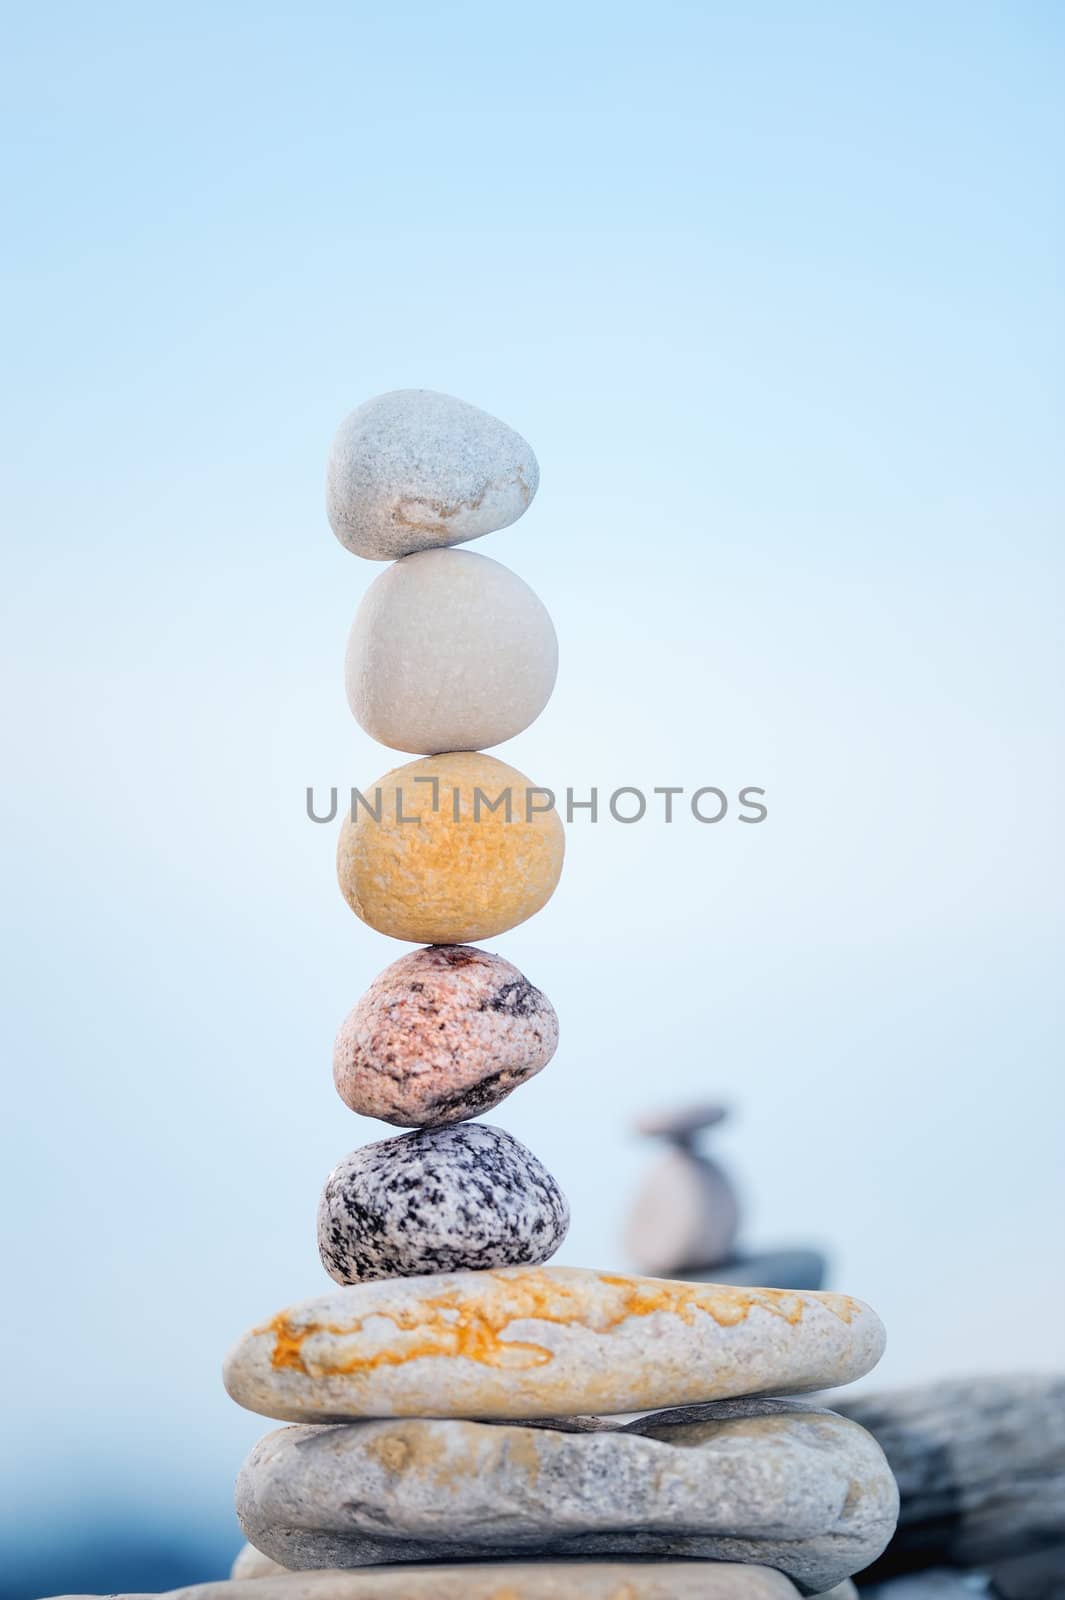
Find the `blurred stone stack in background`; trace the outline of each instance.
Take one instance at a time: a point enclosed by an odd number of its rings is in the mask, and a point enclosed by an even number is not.
[[[634,1132],[665,1141],[668,1147],[646,1177],[631,1206],[625,1234],[626,1253],[638,1271],[741,1285],[771,1284],[780,1288],[817,1290],[824,1286],[826,1271],[825,1255],[813,1248],[786,1247],[753,1253],[737,1250],[742,1212],[739,1198],[728,1172],[700,1148],[700,1136],[726,1119],[729,1111],[718,1103],[703,1103],[671,1110],[650,1112],[635,1122]]]

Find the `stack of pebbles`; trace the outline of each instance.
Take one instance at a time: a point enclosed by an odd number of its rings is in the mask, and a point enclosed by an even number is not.
[[[724,1286],[544,1265],[566,1235],[569,1207],[537,1157],[503,1130],[467,1119],[491,1110],[552,1058],[558,1023],[549,1001],[506,960],[470,944],[511,929],[544,906],[559,880],[564,846],[560,819],[525,776],[481,751],[525,729],[546,705],[557,672],[555,631],[540,601],[514,573],[481,555],[448,549],[515,521],[539,483],[534,454],[514,431],[466,403],[427,391],[400,391],[365,403],[340,426],[329,464],[329,519],[342,544],[360,556],[393,562],[368,589],[347,648],[347,694],[360,725],[387,746],[422,757],[385,774],[344,824],[337,853],[341,889],[356,915],[381,933],[422,946],[382,972],[340,1029],[333,1060],[337,1089],[350,1109],[412,1131],[359,1148],[331,1173],[319,1206],[319,1246],[334,1291],[276,1314],[241,1339],[225,1361],[225,1385],[238,1404],[289,1424],[253,1448],[237,1482],[237,1511],[249,1542],[234,1575],[261,1577],[263,1597],[455,1596],[744,1597],[749,1600],[827,1592],[879,1555],[896,1524],[896,1486],[878,1445],[858,1424],[786,1396],[852,1381],[877,1363],[884,1330],[869,1307],[846,1296]]]

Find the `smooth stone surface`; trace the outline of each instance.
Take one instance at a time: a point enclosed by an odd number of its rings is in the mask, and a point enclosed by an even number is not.
[[[431,947],[402,956],[377,977],[340,1028],[333,1052],[334,1081],[341,1099],[354,1112],[405,1127],[438,1126],[454,1123],[490,1110],[547,1064],[558,1045],[558,1018],[548,999],[509,962],[486,951],[463,945]]]
[[[558,663],[557,637],[547,610],[531,588],[506,566],[474,552],[425,551],[393,564],[377,578],[363,597],[349,635],[345,661],[345,684],[349,706],[362,728],[379,742],[396,750],[425,754],[480,750],[517,736],[541,714],[554,688]]]
[[[346,817],[338,842],[337,867],[341,890],[355,914],[382,934],[420,944],[461,944],[495,936],[525,921],[545,905],[559,882],[564,854],[564,832],[556,809],[536,810],[547,799],[524,774],[487,754],[462,752],[429,757],[392,770],[363,794],[381,820],[356,804],[355,818]]]
[[[700,1282],[708,1275],[713,1281],[742,1286],[768,1285],[781,1289],[820,1290],[824,1286],[827,1268],[826,1257],[816,1250],[797,1248],[775,1250],[733,1257],[702,1272],[691,1272],[692,1278]]]
[[[399,1570],[372,1569],[294,1573],[258,1580],[254,1600],[794,1600],[796,1588],[779,1572],[749,1566],[681,1561],[677,1562],[553,1562],[411,1566]],[[157,1597],[128,1595],[112,1596],[109,1600],[247,1600],[248,1591],[243,1582],[216,1582],[179,1589]],[[103,1596],[64,1596],[59,1600],[103,1600]]]
[[[465,1421],[412,1420],[280,1429],[256,1444],[237,1478],[236,1513],[247,1536],[256,1546],[293,1569],[357,1566],[386,1561],[523,1556],[673,1555],[748,1562],[782,1570],[806,1591],[820,1592],[867,1565],[885,1546],[896,1523],[897,1491],[881,1450],[864,1430],[827,1411],[760,1409],[755,1401],[746,1414],[635,1432],[578,1434]]]
[[[527,1148],[503,1130],[478,1123],[409,1133],[359,1148],[338,1164],[326,1182],[318,1210],[318,1243],[323,1266],[336,1283],[347,1284],[435,1273],[539,1264],[555,1254],[569,1226],[569,1206],[554,1179]]]
[[[520,435],[497,418],[461,400],[432,390],[408,389],[385,393],[363,403],[344,419],[332,441],[327,470],[326,511],[335,535],[349,551],[372,560],[392,560],[419,551],[460,544],[510,525],[527,509],[539,484],[539,468],[531,448]]]
[[[739,1222],[738,1198],[726,1173],[714,1162],[690,1149],[674,1147],[666,1152],[647,1174],[631,1206],[624,1233],[626,1253],[638,1271],[657,1276],[675,1276],[703,1268],[710,1269],[729,1258],[735,1245]]]
[[[239,1552],[232,1565],[230,1576],[233,1580],[243,1580],[256,1579],[287,1574],[289,1570],[277,1563],[247,1542]]]
[[[875,1434],[895,1472],[901,1492],[900,1523],[895,1539],[871,1577],[930,1566],[983,1569],[1061,1542],[1065,1515],[1065,1376],[1020,1375],[943,1381],[899,1391],[834,1399],[832,1404]]]
[[[345,1288],[285,1310],[239,1340],[224,1362],[224,1382],[233,1400],[253,1411],[287,1421],[341,1421],[354,1417],[422,1416],[503,1418],[634,1412],[744,1394],[796,1392],[849,1383],[872,1369],[885,1348],[883,1324],[869,1307],[850,1297],[655,1280],[566,1267],[539,1267],[378,1282]]]

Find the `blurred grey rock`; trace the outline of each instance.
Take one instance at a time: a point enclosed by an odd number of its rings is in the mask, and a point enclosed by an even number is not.
[[[676,1109],[653,1111],[638,1117],[632,1125],[634,1130],[640,1134],[688,1143],[699,1133],[723,1121],[728,1115],[727,1107],[717,1103],[700,1103]]]
[[[695,1147],[698,1134],[722,1121],[728,1113],[722,1105],[708,1103],[648,1114],[634,1122],[636,1132],[668,1140],[671,1146],[645,1178],[631,1206],[625,1231],[625,1248],[637,1270],[656,1276],[679,1276],[711,1268],[729,1258],[734,1249],[739,1221],[738,1201],[732,1183],[722,1168]]]
[[[795,1600],[797,1590],[780,1572],[750,1566],[682,1561],[634,1563],[563,1562],[405,1566],[399,1571],[378,1568],[355,1571],[317,1571],[262,1578],[255,1583],[254,1600],[654,1600]],[[223,1581],[183,1588],[161,1596],[116,1595],[109,1600],[247,1600],[249,1592],[245,1581]],[[67,1595],[60,1600],[104,1600],[100,1597]]]
[[[800,1290],[820,1290],[824,1285],[827,1267],[825,1256],[816,1250],[796,1248],[771,1251],[748,1255],[735,1256],[706,1270],[707,1279],[726,1284]],[[699,1274],[690,1271],[681,1275],[696,1281],[704,1281]]]
[[[633,1202],[625,1233],[625,1250],[637,1269],[653,1276],[671,1277],[726,1261],[734,1247],[739,1221],[738,1205],[731,1183],[717,1164],[689,1149],[675,1148],[666,1152],[647,1175]]]
[[[879,1441],[898,1481],[902,1501],[896,1537],[869,1576],[878,1578],[929,1566],[985,1570],[1016,1557],[1031,1557],[1040,1550],[1061,1545],[1065,1511],[1065,1377],[1028,1375],[951,1380],[870,1396],[831,1398],[834,1407],[869,1430]]]
[[[244,1532],[257,1547],[292,1568],[358,1567],[382,1562],[563,1556],[679,1556],[774,1567],[788,1574],[805,1592],[820,1593],[869,1564],[890,1539],[897,1508],[896,1487],[878,1446],[863,1430],[829,1412],[777,1402],[736,1402],[704,1420],[684,1423],[647,1416],[632,1428],[611,1432],[575,1433],[455,1420],[410,1419],[283,1428],[256,1444],[237,1479],[237,1510]]]
[[[979,1600],[990,1593],[986,1579],[982,1576],[950,1568],[935,1568],[899,1577],[859,1590],[860,1600]],[[1050,1600],[1045,1593],[1041,1600]]]
[[[993,1565],[991,1572],[991,1593],[999,1600],[1046,1600],[1050,1597],[1065,1597],[1065,1542]],[[1065,1530],[1065,1510],[1063,1510],[1062,1525]]]

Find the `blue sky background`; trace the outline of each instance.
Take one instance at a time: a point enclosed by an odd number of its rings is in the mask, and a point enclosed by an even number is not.
[[[1061,11],[1055,4],[721,5],[202,5],[177,9],[20,7],[5,29],[5,583],[7,1014],[5,1428],[17,1482],[10,1517],[53,1538],[94,1503],[227,1534],[234,1470],[264,1425],[226,1400],[218,1365],[245,1326],[326,1284],[314,1248],[314,1206],[328,1168],[351,1147],[388,1132],[345,1111],[329,1078],[331,1035],[372,977],[404,949],[358,924],[334,887],[334,832],[305,820],[305,785],[369,784],[393,762],[351,722],[341,684],[344,640],[360,594],[380,569],[342,551],[322,512],[324,454],[340,416],[371,393],[404,385],[443,388],[499,414],[529,437],[542,463],[541,493],[521,523],[472,547],[521,571],[556,617],[560,684],[540,722],[496,753],[548,784],[765,786],[766,825],[572,825],[563,885],[538,919],[495,941],[557,1004],[564,1041],[552,1066],[490,1117],[530,1144],[564,1185],[575,1216],[562,1261],[620,1266],[623,1209],[651,1154],[625,1127],[648,1104],[713,1094],[737,1107],[716,1146],[744,1182],[750,1243],[822,1243],[834,1254],[834,1283],[876,1303],[890,1328],[882,1382],[1061,1362],[1060,736],[1063,399]]]

